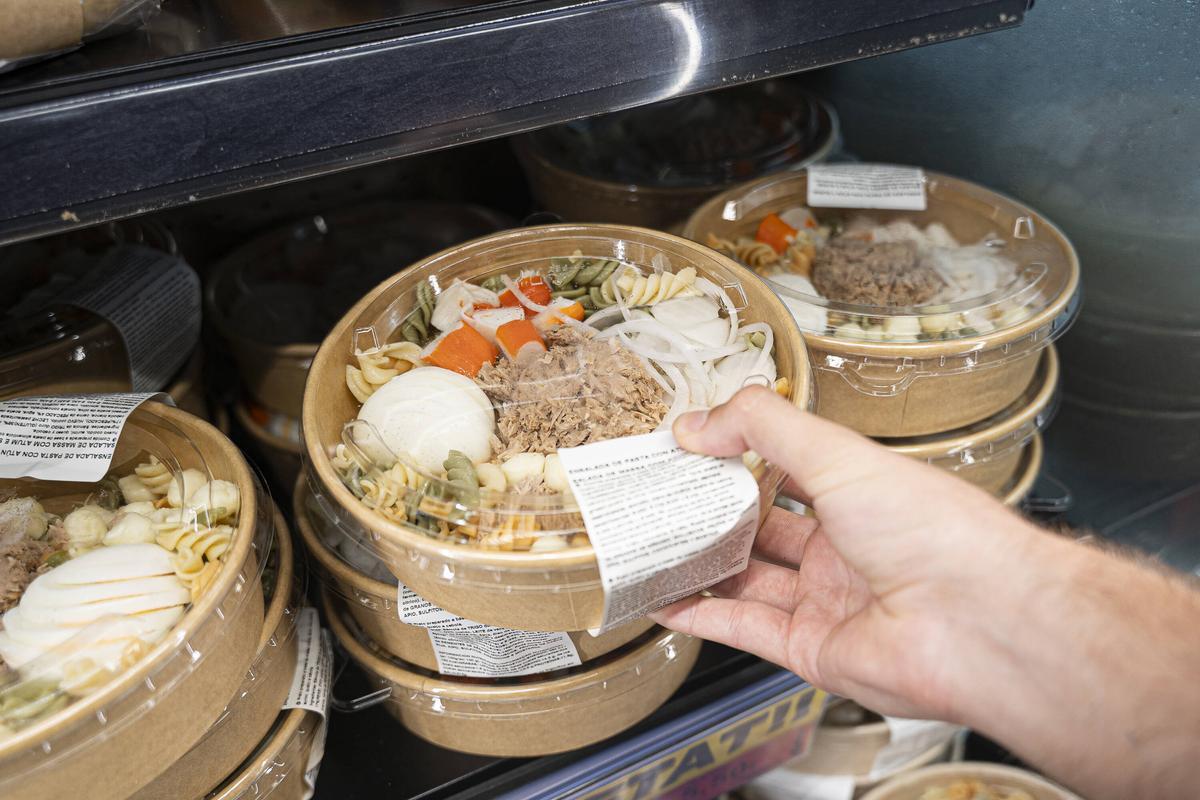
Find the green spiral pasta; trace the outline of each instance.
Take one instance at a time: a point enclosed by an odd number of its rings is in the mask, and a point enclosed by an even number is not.
[[[481,286],[486,289],[495,293],[500,294],[506,290],[503,280],[503,276],[499,275],[495,275],[488,278],[481,282]]]
[[[455,495],[459,501],[471,507],[478,506],[480,487],[478,476],[473,463],[468,456],[457,450],[450,450],[442,466],[447,471],[447,481],[455,490]]]
[[[606,296],[602,289],[605,284],[621,265],[620,261],[613,259],[584,257],[578,250],[573,256],[552,258],[549,274],[553,297],[562,297],[580,302],[587,316],[599,309],[613,305],[614,299],[610,296]]]
[[[401,335],[405,340],[419,345],[424,343],[430,336],[430,322],[436,300],[430,283],[422,281],[416,288],[416,303],[401,328]]]

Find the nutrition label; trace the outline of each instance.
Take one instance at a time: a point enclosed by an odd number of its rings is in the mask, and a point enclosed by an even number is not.
[[[522,631],[494,627],[470,621],[439,608],[401,584],[399,588],[400,621],[426,629],[441,673],[466,677],[514,677],[579,666],[582,662],[574,644],[566,632],[544,632]]]
[[[130,364],[132,387],[135,391],[152,391],[164,388],[197,346],[201,321],[201,294],[199,278],[188,264],[175,256],[139,246],[126,246],[113,251],[85,284],[66,299],[69,303],[89,310],[109,320],[118,330],[125,344]]]
[[[332,648],[328,635],[322,631],[316,609],[306,607],[300,611],[297,622],[297,646],[298,658],[292,684],[282,709],[302,708],[326,716],[328,709],[329,690],[332,674]]]
[[[131,412],[156,393],[116,393],[68,395],[19,398],[0,402],[0,478],[30,477],[45,480],[96,482],[101,480],[108,471],[123,425]]]
[[[925,172],[918,168],[889,165],[849,163],[814,165],[807,168],[807,204],[811,207],[829,207],[900,210],[926,210]]]
[[[610,629],[712,585],[745,569],[758,524],[759,494],[756,480],[739,458],[721,459],[690,453],[679,447],[670,431],[616,439],[558,451],[596,553],[606,599],[602,631]]]

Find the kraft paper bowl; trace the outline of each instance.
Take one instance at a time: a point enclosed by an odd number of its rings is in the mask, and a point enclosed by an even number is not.
[[[990,763],[961,762],[957,763],[930,766],[901,775],[886,781],[864,796],[863,800],[918,800],[926,789],[952,784],[956,781],[973,779],[1005,788],[1023,790],[1035,800],[1083,800],[1064,788],[1031,772],[1013,767]]]
[[[298,657],[295,630],[299,601],[294,547],[282,514],[274,508],[275,534],[273,556],[267,559],[268,568],[274,567],[273,589],[268,599],[257,653],[242,683],[220,717],[197,744],[154,781],[133,796],[130,800],[155,800],[159,798],[198,798],[206,796],[228,778],[256,748],[274,725],[290,688]]]
[[[318,296],[315,311],[338,313],[354,299],[342,295],[355,283],[365,289],[388,272],[379,270],[378,262],[385,254],[389,269],[401,267],[407,258],[417,258],[444,247],[505,226],[505,219],[490,210],[469,205],[380,203],[349,208],[272,229],[231,252],[215,265],[205,288],[206,315],[230,350],[243,383],[250,395],[270,410],[300,419],[306,378],[319,344],[319,336],[301,341],[274,342],[248,331],[230,315],[236,303],[265,304],[268,309],[294,295],[263,294],[271,283],[294,286],[320,285],[329,272],[356,263],[335,296]],[[283,312],[284,318],[308,312],[292,310]],[[315,290],[310,288],[305,298],[311,299]]]
[[[1007,487],[1003,496],[1003,502],[1010,507],[1018,507],[1032,492],[1042,468],[1044,456],[1044,447],[1041,435],[1037,434],[1023,450],[1021,456],[1016,476],[1011,484]]]
[[[922,212],[815,208],[819,220],[863,216],[884,222],[903,217],[921,226],[940,221],[960,242],[973,243],[994,235],[1007,241],[1005,253],[1018,264],[1027,283],[1014,294],[1033,301],[1029,317],[986,333],[941,340],[904,342],[849,339],[833,335],[826,326],[804,331],[815,373],[817,413],[867,435],[877,437],[917,436],[954,430],[996,414],[1017,400],[1033,380],[1041,352],[1070,326],[1079,308],[1079,262],[1073,247],[1060,230],[1033,209],[993,191],[961,179],[926,171],[927,210]],[[806,205],[807,172],[796,172],[766,178],[721,193],[696,210],[684,228],[685,237],[704,242],[710,233],[726,239],[753,235],[764,215]],[[778,292],[807,307],[818,308],[814,298],[773,283]],[[839,303],[824,301],[829,312],[839,311]],[[864,306],[846,306],[851,310],[869,309]]]
[[[294,516],[299,537],[318,568],[318,576],[331,603],[346,610],[363,633],[383,651],[413,665],[436,671],[439,665],[428,634],[424,628],[401,622],[398,604],[398,588],[395,582],[383,582],[363,573],[332,550],[326,542],[341,541],[350,535],[340,530],[325,504],[311,493],[306,476],[301,476],[296,483],[293,496]],[[655,624],[647,618],[618,627],[598,636],[582,631],[568,633],[583,662],[598,658],[626,644],[649,630]],[[363,547],[363,555],[374,559],[375,555]]]
[[[563,672],[562,677],[513,679],[502,682],[450,678],[430,674],[392,658],[354,629],[354,623],[337,610],[326,592],[325,609],[332,632],[374,685],[391,690],[384,707],[415,735],[448,749],[496,757],[535,757],[581,748],[612,736],[639,722],[665,702],[683,682],[699,654],[701,640],[659,628],[601,660]]]
[[[205,798],[205,800],[257,800],[268,797],[272,800],[302,800],[306,795],[306,774],[311,753],[319,737],[323,723],[319,714],[303,709],[293,709],[277,713],[274,726],[262,740],[256,750],[237,771],[228,776],[227,780]]]
[[[233,698],[257,652],[264,619],[260,564],[255,552],[256,529],[269,544],[272,512],[260,500],[258,484],[242,455],[215,427],[178,409],[150,401],[133,412],[122,431],[113,461],[114,471],[125,472],[149,452],[173,466],[196,468],[235,483],[241,492],[240,518],[222,569],[209,591],[190,608],[174,629],[135,665],[93,693],[0,742],[0,795],[9,800],[40,800],[86,794],[92,800],[120,800],[138,791],[194,746],[223,712],[223,698]],[[2,490],[41,496],[49,511],[67,511],[86,497],[90,484],[0,481]]]
[[[889,449],[946,470],[1002,498],[1021,474],[1024,452],[1035,435],[1048,424],[1056,405],[1059,370],[1057,352],[1051,345],[1044,351],[1039,368],[1026,392],[1010,406],[996,415],[966,428],[944,434],[933,434],[928,436],[881,440]]]
[[[838,146],[839,128],[836,114],[826,102],[786,80],[762,82],[702,96],[669,101],[674,107],[642,108],[513,137],[512,143],[539,207],[568,221],[618,223],[672,231],[705,200],[729,186],[770,172],[799,168],[826,160]],[[654,117],[665,114],[679,121],[701,107],[725,103],[755,107],[755,112],[781,120],[788,116],[791,136],[803,129],[802,141],[771,141],[759,153],[731,153],[732,146],[711,154],[710,160],[661,163],[654,173],[635,178],[608,169],[600,173],[583,165],[579,157],[597,153],[596,128],[612,125],[614,117],[624,116],[625,134],[608,142],[621,150],[639,150],[641,138],[660,135],[663,128]]]
[[[959,728],[946,728],[944,736],[915,752],[891,772],[873,776],[876,758],[892,743],[892,733],[887,723],[877,715],[848,700],[838,700],[828,708],[806,754],[787,763],[777,773],[778,780],[768,780],[768,785],[785,784],[788,772],[810,775],[849,775],[855,778],[855,797],[860,797],[872,787],[893,775],[910,771],[947,758]],[[758,791],[754,795],[765,800],[775,794]]]
[[[259,409],[251,409],[244,400],[234,404],[234,417],[254,442],[255,454],[261,457],[261,463],[276,485],[285,489],[294,485],[300,472],[303,447],[298,438],[299,421],[283,418],[284,425],[296,427],[297,438],[293,439],[272,427],[270,418],[264,425],[263,417],[274,413]]]
[[[362,534],[401,582],[437,606],[470,620],[506,628],[542,631],[577,631],[600,627],[604,602],[595,555],[589,545],[558,552],[502,552],[439,540],[411,526],[393,523],[364,506],[340,479],[330,459],[343,434],[343,426],[356,417],[359,406],[345,384],[345,371],[356,345],[369,331],[378,342],[391,342],[400,323],[410,311],[416,286],[434,275],[443,286],[455,278],[475,281],[525,263],[580,250],[586,255],[624,258],[647,266],[654,254],[666,254],[675,269],[692,266],[715,283],[737,285],[747,297],[741,319],[769,324],[773,328],[778,375],[790,382],[789,400],[802,409],[809,406],[812,385],[807,354],[790,313],[774,293],[749,270],[703,246],[668,234],[625,226],[564,224],[526,228],[485,237],[424,259],[373,289],[336,325],[317,353],[305,390],[303,436],[313,484]],[[783,474],[773,465],[762,465],[758,472],[761,519],[771,507]]]

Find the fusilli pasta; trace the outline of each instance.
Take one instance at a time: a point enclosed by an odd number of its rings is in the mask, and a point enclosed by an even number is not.
[[[429,338],[431,326],[430,322],[436,301],[432,286],[427,282],[423,281],[416,287],[416,302],[412,310],[401,327],[401,335],[404,340],[419,345]]]
[[[163,497],[168,493],[173,475],[166,465],[162,464],[157,457],[151,455],[149,461],[136,466],[134,473],[144,486],[157,497]]]
[[[443,466],[447,474],[447,483],[453,488],[457,501],[472,506],[478,505],[480,496],[480,482],[474,465],[468,456],[457,450],[450,450]]]
[[[614,285],[622,294],[628,306],[648,306],[677,297],[697,296],[699,292],[694,286],[697,274],[694,268],[688,267],[676,273],[664,272],[641,275],[633,267],[628,267],[617,276],[610,278],[603,288],[604,296],[615,302]]]
[[[398,460],[392,467],[385,471],[362,477],[359,482],[363,492],[362,501],[368,506],[394,521],[403,522],[409,520],[410,514],[409,493],[420,490],[425,485],[425,478],[405,464],[403,460]]]
[[[348,388],[359,402],[363,403],[380,387],[393,378],[408,371],[420,363],[420,347],[412,342],[407,341],[393,343],[376,348],[355,351],[358,367],[346,365],[346,380]]]

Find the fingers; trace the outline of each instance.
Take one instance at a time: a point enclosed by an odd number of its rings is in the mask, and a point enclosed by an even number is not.
[[[814,518],[802,516],[779,508],[772,508],[758,534],[754,544],[754,554],[761,558],[785,565],[799,566],[809,539],[820,527],[820,523]]]
[[[681,416],[674,424],[674,433],[681,446],[689,450],[716,456],[735,456],[752,449],[768,461],[781,467],[790,477],[798,494],[816,501],[821,495],[840,487],[863,481],[897,466],[904,458],[889,452],[856,433],[801,410],[771,390],[761,387],[749,387],[742,390],[728,402],[708,412],[695,412]]]
[[[752,559],[745,570],[711,587],[709,591],[720,598],[737,599],[765,604],[789,613],[795,609],[799,575],[795,569]]]
[[[787,666],[789,624],[791,617],[789,613],[762,603],[697,596],[693,596],[677,602],[649,615],[655,622],[668,628],[748,652],[782,666]]]

